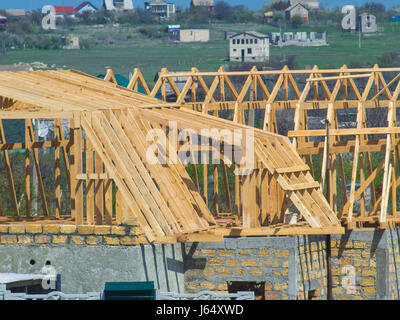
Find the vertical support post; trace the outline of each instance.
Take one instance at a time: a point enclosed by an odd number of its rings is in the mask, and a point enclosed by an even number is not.
[[[54,130],[55,150],[55,154],[54,158],[55,162],[55,206],[56,218],[60,218],[61,210],[61,182],[60,161],[60,146],[59,148],[60,142],[60,119],[55,119],[54,122]]]
[[[95,224],[95,220],[94,215],[95,217],[94,198],[94,185],[97,180],[89,179],[86,182],[86,212],[87,222],[90,226]],[[94,168],[93,147],[89,139],[86,137],[86,175],[90,174],[94,172]],[[89,121],[91,121],[90,114],[88,117]]]
[[[13,177],[12,173],[11,164],[9,156],[8,150],[3,150],[4,157],[7,175],[10,191],[11,198],[14,214],[14,216],[19,216],[18,204],[16,194],[15,186]],[[3,120],[0,120],[0,137],[2,141],[3,144],[7,143],[6,142],[5,134],[3,124]]]
[[[83,224],[83,185],[82,180],[77,180],[77,175],[82,173],[82,134],[80,118],[80,113],[76,112],[72,120],[73,125],[71,129],[72,129],[72,135],[73,143],[71,147],[71,210],[71,214],[75,221],[76,224]]]
[[[31,144],[30,145],[29,128],[29,124],[31,120],[29,119],[25,119],[25,173],[25,206],[26,216],[28,217],[30,216],[31,202],[31,178],[30,159],[30,149],[29,151]]]
[[[111,225],[112,223],[112,179],[108,179],[104,181],[104,221],[106,225]]]

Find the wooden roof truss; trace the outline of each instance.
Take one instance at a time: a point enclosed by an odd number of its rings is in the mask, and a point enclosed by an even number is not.
[[[221,151],[217,154],[221,161],[217,164],[178,163],[150,164],[146,157],[149,145],[157,143],[150,134],[154,130],[161,130],[169,140],[173,139],[171,123],[175,123],[178,133],[191,128],[210,141],[216,140],[212,133],[201,130],[248,130],[252,128],[244,123],[244,109],[245,89],[256,83],[263,87],[263,97],[270,100],[277,90],[268,91],[260,76],[252,76],[241,91],[237,91],[227,75],[221,74],[209,85],[199,76],[194,76],[177,95],[177,104],[169,104],[153,98],[159,89],[165,98],[165,81],[169,81],[173,90],[178,90],[163,70],[158,84],[150,91],[138,69],[126,89],[116,85],[112,71],[108,70],[104,81],[73,70],[65,71],[0,72],[1,121],[9,119],[25,119],[25,140],[17,143],[6,143],[4,127],[0,126],[1,138],[0,147],[4,155],[7,179],[13,207],[10,213],[3,209],[0,221],[9,222],[47,221],[52,223],[99,224],[139,224],[143,241],[161,242],[218,240],[227,235],[273,235],[328,233],[343,233],[339,220],[322,193],[321,186],[313,178],[309,167],[300,156],[288,138],[266,130],[253,129],[255,169],[248,175],[238,173],[240,165]],[[217,87],[226,85],[236,100],[233,104],[236,115],[234,121],[218,118],[217,110],[207,109],[218,102],[213,93]],[[39,152],[40,147],[54,149],[54,188],[49,189],[42,177]],[[9,158],[9,150],[24,149],[25,187],[22,191],[15,190],[15,172]],[[53,119],[54,136],[49,141],[36,141],[32,119]],[[195,80],[205,92],[205,98],[201,105],[201,113],[187,108],[186,91],[192,88]],[[38,211],[32,216],[33,192],[33,166],[36,171],[40,199]],[[176,149],[168,144],[167,150],[158,151],[174,158],[183,147],[189,147],[187,142],[178,141]],[[234,153],[243,147],[244,139],[231,142]],[[69,137],[65,137],[62,122],[69,118]],[[190,144],[192,157],[204,146]],[[139,84],[144,88],[148,96],[136,93]],[[298,218],[289,224],[288,219],[295,211]],[[26,195],[23,201],[24,213],[21,209],[21,194]],[[210,143],[208,147],[211,152],[214,145]],[[70,207],[64,205],[65,200],[70,203]]]

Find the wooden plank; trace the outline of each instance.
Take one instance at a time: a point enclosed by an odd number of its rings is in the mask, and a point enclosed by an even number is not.
[[[30,157],[30,148],[31,142],[30,144],[29,128],[31,121],[30,119],[25,119],[24,131],[25,133],[25,214],[28,218],[30,216],[31,204],[31,178]],[[56,193],[57,196],[57,191]],[[57,186],[56,189],[57,190]]]
[[[230,189],[227,172],[225,164],[223,160],[221,160],[222,174],[223,178],[226,203],[226,208],[227,212],[231,212],[232,213],[231,197],[230,193]]]
[[[8,152],[7,150],[3,150],[3,152],[5,164],[7,176],[11,199],[14,213],[14,216],[19,216],[18,202],[17,199],[14,181],[12,171],[11,164]],[[2,141],[2,143],[6,143],[6,141],[4,129],[3,124],[3,120],[0,119],[0,137]]]
[[[72,176],[71,176],[73,183],[71,183],[71,189],[75,189],[73,197],[71,193],[71,211],[75,213],[73,215],[76,224],[83,224],[83,181],[76,180],[76,175],[83,172],[82,161],[82,142],[81,117],[80,113],[75,113],[73,120],[73,124],[72,128],[73,132],[73,145],[71,149],[71,162],[73,162],[72,172]]]
[[[378,127],[380,128],[364,128],[356,129],[358,128],[352,129],[331,129],[329,132],[330,136],[336,136],[361,135],[366,135],[393,134],[400,133],[400,128]],[[326,135],[326,130],[298,130],[294,131],[288,131],[288,137],[318,137]]]
[[[95,199],[95,181],[86,177],[86,191],[85,197],[86,199],[86,217],[88,225],[94,225],[96,221],[95,220],[95,207],[94,203]],[[85,154],[86,156],[86,176],[94,172],[94,151],[93,153],[90,140],[87,140],[86,143],[87,149]],[[90,122],[91,122],[90,114],[88,117]],[[77,176],[76,178],[78,181],[79,179]]]
[[[305,165],[300,165],[292,167],[277,168],[275,169],[277,173],[282,174],[287,173],[291,173],[305,171],[309,171],[310,169],[310,167],[308,165],[304,164]]]
[[[95,213],[95,224],[98,225],[102,225],[104,220],[104,181],[100,180],[96,181],[94,181]],[[101,159],[101,158],[97,152],[95,152],[95,164],[94,170],[99,177],[102,174],[103,170],[103,163]],[[90,117],[87,121],[91,121]]]
[[[101,140],[96,135],[90,124],[86,118],[82,116],[82,124],[85,130],[86,136],[90,139],[92,144],[96,151],[96,152],[104,163],[107,164],[108,170],[112,172],[115,175],[114,179],[117,185],[119,190],[130,209],[130,210],[123,213],[122,222],[129,222],[130,215],[134,215],[138,220],[144,233],[149,241],[152,242],[155,240],[155,232],[158,232],[156,228],[151,229],[142,215],[139,209],[136,204],[132,199],[130,193],[122,179],[119,175],[117,170],[115,170],[111,160],[107,156],[102,146]],[[159,233],[163,234],[162,232]]]
[[[111,179],[109,179],[104,181],[104,221],[106,225],[111,225],[112,223],[113,209],[112,204],[113,206],[112,199],[113,201],[112,192],[112,186],[113,184]]]
[[[114,113],[110,112],[109,116],[115,133],[119,141],[121,149],[128,154],[131,159],[125,158],[125,165],[127,166],[134,164],[137,171],[131,169],[130,171],[135,182],[140,188],[144,198],[147,200],[153,210],[164,216],[166,221],[170,224],[171,228],[176,232],[180,229],[175,229],[176,225],[171,212],[153,181],[151,176],[142,163],[141,159],[134,148],[132,142],[127,135],[128,133],[126,130],[124,131]],[[115,147],[119,147],[116,144]]]
[[[319,188],[320,186],[320,184],[316,181],[312,182],[304,183],[295,184],[291,184],[288,189],[288,190],[292,191],[303,190],[313,188]]]
[[[138,205],[152,228],[158,230],[157,233],[171,235],[172,235],[172,231],[162,215],[155,215],[159,212],[149,196],[147,194],[147,190],[139,188],[139,180],[138,175],[134,166],[129,164],[129,161],[126,153],[107,122],[108,121],[102,113],[98,114],[93,114],[93,126],[98,135],[102,138],[103,143],[107,149],[107,154],[112,155],[113,162],[115,163],[117,169],[123,173],[127,173],[129,174],[124,174],[125,182],[128,185],[132,195]],[[111,168],[107,167],[107,171]],[[146,192],[143,195],[142,192]]]
[[[54,150],[55,152],[55,157],[54,155],[55,165],[55,209],[56,217],[60,219],[61,209],[61,172],[60,153],[60,149],[57,145]],[[57,144],[60,140],[60,135],[59,137],[61,123],[59,119],[55,119],[54,122],[54,139]]]
[[[149,171],[158,170],[157,177],[161,178],[158,182],[161,191],[165,198],[169,200],[169,205],[176,205],[175,212],[185,221],[186,217],[191,219],[203,227],[208,226],[209,223],[215,224],[215,221],[210,212],[185,169],[179,161],[172,165],[167,164],[172,159],[167,159],[166,165],[162,166],[156,163],[155,165],[148,166]],[[132,123],[137,125],[138,129],[133,131],[132,138],[136,137],[139,133],[140,136],[140,130],[150,130],[151,128],[148,123],[137,118],[129,111],[126,113],[134,118],[125,124],[124,125],[126,131],[132,127]],[[145,157],[148,146],[143,144],[141,156]],[[170,152],[176,155],[176,151],[172,145],[168,143],[168,138],[166,142],[170,147]],[[153,124],[154,129],[161,129],[157,125]],[[126,121],[125,117],[121,117],[119,121]],[[144,137],[138,141],[145,141]],[[197,216],[201,211],[201,217]],[[184,211],[183,216],[181,211]]]
[[[39,162],[38,150],[37,149],[33,149],[33,157],[38,181],[38,185],[42,202],[42,207],[44,217],[49,215],[49,213],[46,198],[42,176],[40,167]],[[31,121],[29,128],[29,133],[31,142],[35,141],[32,122]]]

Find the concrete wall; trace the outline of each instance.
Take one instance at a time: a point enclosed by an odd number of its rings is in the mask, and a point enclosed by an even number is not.
[[[180,42],[208,42],[210,39],[210,30],[208,29],[186,29],[184,30],[180,30]]]
[[[46,261],[50,261],[52,265],[61,276],[62,291],[66,293],[82,293],[92,291],[102,291],[106,281],[154,281],[156,287],[164,291],[183,292],[183,249],[181,244],[157,245],[138,245],[137,240],[137,226],[120,226],[54,225],[33,225],[0,225],[0,272],[9,273],[39,273]],[[31,266],[31,260],[36,262]]]
[[[264,295],[266,299],[284,300],[289,299],[327,299],[327,236],[267,237],[226,237],[223,242],[145,245],[136,243],[136,227],[126,226],[111,227],[107,226],[11,225],[0,225],[0,272],[31,273],[38,273],[48,260],[61,276],[62,291],[68,293],[79,293],[103,290],[105,281],[154,281],[157,288],[164,291],[179,292],[197,292],[203,289],[208,289],[219,292],[227,292],[229,283],[234,281],[243,282],[265,282]],[[332,292],[334,300],[355,299],[400,299],[400,229],[381,230],[370,229],[362,231],[348,231],[343,235],[331,235],[331,256]],[[32,266],[31,260],[36,261]]]
[[[65,293],[83,293],[103,290],[105,282],[110,281],[154,281],[156,288],[166,291],[183,292],[183,270],[182,249],[180,244],[174,245],[142,245],[126,247],[120,246],[103,246],[71,245],[40,245],[35,244],[31,245],[12,245],[0,246],[0,272],[27,273],[39,273],[46,261],[50,261],[52,265],[61,276],[61,290]],[[35,260],[35,264],[31,265],[30,260]]]
[[[388,289],[389,299],[394,300],[400,300],[400,229],[390,229],[387,234],[388,238],[388,285]]]

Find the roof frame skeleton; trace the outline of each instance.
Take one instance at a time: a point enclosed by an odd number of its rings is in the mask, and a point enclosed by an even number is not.
[[[31,199],[30,151],[33,151],[34,164],[40,170],[39,159],[36,155],[39,147],[55,148],[55,181],[60,180],[61,171],[65,169],[68,182],[66,186],[56,183],[54,194],[57,203],[55,216],[46,201],[49,195],[44,184],[40,186],[43,219],[67,220],[79,224],[104,224],[139,223],[145,242],[173,242],[179,239],[210,239],[214,240],[231,233],[223,231],[235,227],[234,234],[273,234],[275,225],[280,227],[279,234],[304,233],[343,233],[339,221],[323,196],[319,184],[315,182],[305,164],[287,138],[264,130],[254,129],[256,168],[250,175],[236,174],[238,167],[223,151],[216,155],[224,161],[212,167],[214,182],[213,199],[207,200],[208,171],[203,169],[203,184],[196,164],[171,163],[151,165],[145,159],[149,145],[155,141],[148,140],[150,130],[163,130],[168,133],[168,139],[175,139],[166,120],[177,122],[177,131],[183,131],[189,126],[195,129],[246,130],[252,129],[244,123],[242,103],[246,95],[246,90],[255,84],[260,85],[264,98],[270,98],[271,94],[263,83],[262,78],[254,71],[243,89],[237,92],[228,76],[222,75],[209,86],[200,76],[185,85],[184,91],[194,87],[193,82],[197,81],[206,93],[207,102],[215,103],[216,99],[215,93],[219,85],[223,97],[225,84],[232,95],[237,98],[236,109],[238,115],[234,122],[217,118],[215,111],[209,116],[208,103],[203,101],[201,113],[153,99],[154,89],[150,92],[137,68],[127,88],[119,87],[111,70],[107,70],[106,82],[74,70],[44,71],[9,73],[0,73],[0,78],[5,82],[0,87],[0,93],[3,98],[0,113],[0,119],[26,119],[25,142],[9,144],[3,138],[0,147],[4,152],[15,149],[25,149],[26,181],[24,193]],[[51,141],[35,142],[30,120],[37,119],[53,119],[56,133]],[[71,213],[68,218],[60,212],[62,186],[70,190]],[[285,223],[285,215],[289,209],[290,201],[298,208],[298,223],[291,225]],[[65,139],[60,119],[70,119],[70,138]],[[167,78],[165,69],[161,74],[161,92],[166,80],[178,91],[172,80]],[[136,93],[139,82],[149,96]],[[218,179],[222,170],[224,192],[220,191]],[[233,143],[232,148],[236,150],[244,144],[243,139]],[[21,212],[15,212],[19,219],[28,219],[29,209],[25,217]],[[178,150],[168,146],[169,156],[176,155]],[[229,181],[233,174],[235,185]],[[16,184],[10,180],[10,189]],[[230,204],[232,191],[234,205]],[[181,94],[179,102],[185,102]],[[117,205],[112,207],[114,197]],[[187,170],[192,167],[191,176]],[[64,162],[64,169],[59,163]],[[213,138],[211,133],[207,138]]]
[[[196,68],[189,72],[174,73],[173,77],[188,77],[188,82],[198,80],[207,97],[198,101],[192,98],[184,91],[176,93],[176,105],[197,111],[208,112],[218,115],[218,110],[234,110],[234,121],[244,123],[243,110],[265,109],[263,129],[272,132],[277,132],[276,112],[280,110],[295,109],[294,130],[289,132],[299,153],[308,161],[313,177],[317,173],[314,169],[313,156],[319,154],[323,155],[321,171],[321,188],[325,188],[326,173],[330,178],[330,193],[327,197],[331,207],[349,228],[375,225],[384,228],[400,222],[400,213],[397,207],[397,192],[400,182],[396,174],[400,169],[399,146],[399,135],[396,116],[399,104],[398,100],[400,68],[379,68],[378,64],[370,68],[349,68],[344,64],[340,69],[321,70],[316,66],[309,70],[289,70],[286,66],[281,70],[262,71],[255,68],[242,72],[225,72],[222,67],[216,72],[199,72]],[[330,142],[328,155],[326,131],[309,129],[307,111],[314,109],[326,109],[326,118],[334,135]],[[387,126],[375,128],[367,127],[366,109],[378,108],[384,114],[388,108]],[[339,129],[338,110],[357,109],[356,129]],[[354,153],[351,176],[346,176],[343,157],[348,153]],[[174,82],[165,68],[152,92],[154,96],[164,81]],[[373,167],[372,162],[373,153],[384,151],[384,162]],[[338,208],[338,189],[346,190],[346,178],[350,180],[350,193],[342,192],[342,209]],[[241,83],[241,90],[239,94],[233,84],[237,77],[245,78]],[[370,204],[371,210],[366,212],[365,206],[367,188],[371,194]],[[225,79],[220,82],[220,99],[215,99],[218,79]],[[324,138],[324,142],[311,142],[310,136],[318,136]],[[386,139],[374,139],[370,137],[375,134],[385,135]],[[336,184],[337,166],[339,164],[340,186]],[[269,86],[266,77],[278,76]],[[360,212],[354,212],[355,202],[360,202]],[[230,99],[226,99],[225,88],[231,90]],[[308,76],[305,85],[301,88],[302,76]],[[350,135],[355,136],[355,140],[347,140]],[[356,189],[356,182],[360,182],[361,186]],[[211,83],[210,89],[205,83]],[[259,88],[262,95],[256,93]],[[377,186],[381,178],[382,184]],[[189,86],[185,86],[186,92]]]

